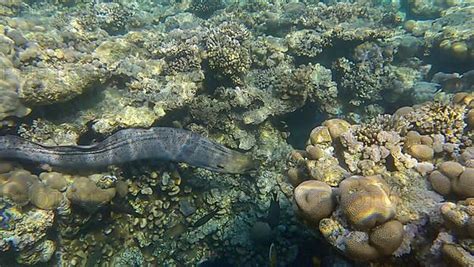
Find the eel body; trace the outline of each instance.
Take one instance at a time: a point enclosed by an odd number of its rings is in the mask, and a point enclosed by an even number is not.
[[[148,129],[126,129],[118,131],[101,142],[90,146],[45,146],[13,135],[0,136],[0,158],[14,159],[31,161],[66,169],[80,169],[85,170],[102,168],[110,165],[114,165],[142,159],[153,159],[186,163],[193,166],[200,167],[213,171],[228,173],[242,173],[255,168],[253,161],[247,156],[239,152],[235,151],[192,132],[180,129],[164,127],[155,127]]]

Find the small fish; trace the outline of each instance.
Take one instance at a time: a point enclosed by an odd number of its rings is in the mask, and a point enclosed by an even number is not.
[[[269,250],[268,257],[269,267],[276,267],[277,265],[277,254],[276,247],[274,243],[271,243],[270,248],[269,246]]]
[[[190,225],[194,228],[199,227],[205,224],[211,219],[215,216],[220,209],[219,207],[215,207],[214,209],[207,214],[202,217],[192,224]]]
[[[271,200],[267,215],[266,222],[271,226],[269,227],[273,228],[279,225],[280,213],[280,207],[278,197],[278,193],[275,189],[272,194],[273,194],[272,200]]]

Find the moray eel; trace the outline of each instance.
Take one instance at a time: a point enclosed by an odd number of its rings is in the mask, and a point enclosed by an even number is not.
[[[126,129],[118,131],[101,142],[90,146],[45,146],[13,135],[0,136],[0,158],[14,159],[31,161],[66,169],[80,169],[84,170],[101,168],[111,165],[115,165],[137,160],[150,159],[178,162],[183,162],[193,166],[204,168],[213,171],[225,173],[244,173],[255,168],[254,162],[246,155],[228,148],[192,132],[181,129],[162,127],[155,127],[148,129]]]

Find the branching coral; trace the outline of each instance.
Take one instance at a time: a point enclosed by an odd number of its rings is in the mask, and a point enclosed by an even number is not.
[[[212,30],[206,43],[207,51],[206,50],[210,68],[235,83],[240,85],[242,76],[249,70],[251,62],[249,44],[244,42],[250,37],[250,32],[242,25],[232,23],[224,22],[216,28]]]

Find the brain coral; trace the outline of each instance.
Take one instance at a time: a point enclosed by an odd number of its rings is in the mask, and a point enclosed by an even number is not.
[[[47,186],[41,183],[37,182],[32,186],[29,191],[30,199],[31,203],[40,209],[49,210],[55,209],[59,207],[64,198],[63,194],[58,191]]]
[[[37,177],[33,175],[27,171],[21,170],[15,170],[8,173],[2,174],[3,177],[8,179],[2,184],[0,184],[0,195],[9,199],[15,203],[19,205],[25,205],[30,201],[29,192],[30,187],[38,181]]]
[[[358,177],[345,178],[339,185],[341,198],[340,202],[342,210],[351,224],[358,229],[370,229],[377,225],[381,224],[392,218],[395,214],[396,205],[390,200],[390,191],[387,184],[380,176]]]
[[[302,183],[296,188],[294,194],[296,203],[299,209],[302,213],[303,217],[307,218],[311,222],[318,223],[323,218],[328,217],[332,213],[335,208],[335,196],[333,195],[331,187],[326,184],[326,183],[314,180],[310,180]]]

